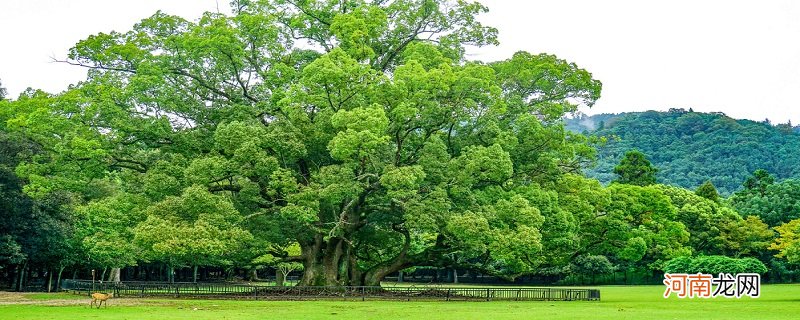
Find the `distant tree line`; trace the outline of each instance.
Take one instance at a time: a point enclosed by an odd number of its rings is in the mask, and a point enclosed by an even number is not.
[[[682,109],[672,109],[665,112],[652,111],[615,114],[603,114],[591,116],[580,115],[566,120],[566,127],[572,131],[605,138],[606,143],[598,146],[597,165],[587,168],[586,174],[607,184],[615,178],[613,169],[627,150],[637,149],[648,155],[659,170],[656,175],[658,182],[693,189],[708,180],[712,181],[722,195],[728,196],[741,189],[743,180],[756,170],[763,169],[780,179],[800,178],[800,144],[800,127],[793,126],[790,122],[782,124],[733,119],[721,113],[705,113],[689,111]]]

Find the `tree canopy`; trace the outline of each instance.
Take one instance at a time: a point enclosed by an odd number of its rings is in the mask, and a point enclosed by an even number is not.
[[[618,177],[614,182],[643,186],[654,184],[656,183],[656,172],[658,171],[650,162],[643,153],[637,150],[629,150],[625,155],[618,165],[614,168],[614,172]]]
[[[90,68],[88,79],[59,96],[29,91],[16,102],[8,125],[32,138],[52,154],[23,163],[17,172],[30,181],[25,190],[35,198],[65,188],[84,197],[87,217],[106,212],[101,228],[113,229],[86,235],[97,245],[109,237],[135,237],[144,260],[159,259],[175,265],[218,258],[255,235],[273,256],[304,263],[303,284],[375,284],[391,272],[418,265],[448,265],[458,261],[485,272],[511,278],[531,271],[541,263],[543,206],[539,197],[566,172],[576,172],[591,153],[582,137],[564,131],[559,119],[579,105],[592,105],[599,97],[601,83],[580,67],[551,55],[520,52],[507,60],[485,63],[464,60],[464,45],[496,44],[496,30],[481,25],[474,17],[487,9],[478,3],[428,1],[350,2],[326,1],[275,1],[238,1],[233,15],[208,13],[195,22],[159,12],[135,25],[132,31],[96,34],[80,42],[70,51],[66,62]],[[133,263],[90,250],[90,255],[110,265]],[[298,256],[279,251],[289,243],[298,243],[302,250]],[[163,236],[181,234],[183,245]],[[110,220],[114,212],[126,212],[122,220]],[[115,246],[116,254],[129,251]],[[217,204],[203,207],[207,200]]]
[[[221,268],[271,266],[285,276],[294,269],[302,271],[301,285],[377,285],[389,274],[415,267],[460,268],[509,280],[525,275],[608,274],[618,270],[663,271],[670,261],[694,255],[723,255],[774,261],[768,245],[792,262],[796,230],[787,223],[795,218],[794,200],[795,180],[776,181],[766,172],[756,172],[742,193],[721,201],[711,183],[695,191],[655,183],[658,172],[673,174],[671,166],[659,172],[647,158],[658,164],[663,154],[628,150],[614,170],[619,182],[606,186],[584,175],[604,140],[566,130],[563,117],[598,101],[602,86],[589,71],[553,55],[522,52],[496,62],[469,61],[466,46],[497,44],[497,30],[481,24],[476,17],[488,9],[479,3],[437,0],[351,1],[239,0],[232,14],[207,13],[192,21],[158,12],[124,32],[98,33],[75,44],[63,62],[89,68],[87,79],[58,94],[29,89],[14,100],[0,100],[0,153],[0,214],[19,228],[0,226],[0,268],[13,268],[21,280],[29,262],[51,271],[66,266],[120,268],[141,264],[158,264],[162,275],[173,282],[176,269],[192,268],[195,281],[200,267],[216,266]],[[606,131],[619,126],[608,122]]]

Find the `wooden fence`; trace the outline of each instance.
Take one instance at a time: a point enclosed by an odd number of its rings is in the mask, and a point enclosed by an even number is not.
[[[423,300],[468,301],[491,301],[495,300],[516,301],[600,301],[600,292],[596,289],[549,288],[531,288],[495,287],[491,288],[469,287],[395,287],[361,286],[326,287],[296,286],[279,287],[224,283],[195,283],[181,282],[175,283],[153,282],[137,282],[103,283],[84,280],[63,280],[62,289],[71,292],[88,295],[93,292],[112,292],[119,297],[162,297],[185,298],[208,298],[276,300],[329,299],[356,299]]]

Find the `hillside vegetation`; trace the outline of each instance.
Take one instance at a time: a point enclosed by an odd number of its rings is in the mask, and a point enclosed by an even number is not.
[[[597,166],[587,170],[586,174],[607,184],[614,179],[613,169],[627,150],[636,149],[642,151],[659,170],[657,174],[658,182],[693,189],[710,179],[722,195],[729,195],[740,189],[744,180],[757,169],[763,169],[771,173],[779,180],[800,176],[800,135],[797,128],[787,124],[772,125],[767,121],[760,122],[734,119],[720,113],[704,113],[687,111],[682,109],[672,109],[666,112],[649,111],[644,112],[582,116],[567,120],[567,128],[573,131],[609,137],[607,144],[598,147]]]

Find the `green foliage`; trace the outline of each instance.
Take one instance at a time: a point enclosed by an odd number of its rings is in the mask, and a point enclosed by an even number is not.
[[[576,258],[572,263],[570,268],[572,272],[579,274],[590,275],[597,275],[608,274],[614,271],[614,267],[605,256],[599,255],[584,255]]]
[[[690,233],[678,219],[678,211],[660,186],[639,186],[619,184],[614,184],[607,188],[607,200],[598,202],[601,206],[595,212],[580,216],[579,221],[581,244],[575,256],[581,254],[602,255],[621,267],[639,267],[654,270],[660,270],[665,262],[675,257],[691,254]]]
[[[79,218],[77,238],[90,261],[95,265],[103,267],[113,267],[117,268],[136,265],[142,255],[138,247],[131,241],[134,236],[133,227],[144,220],[142,211],[147,202],[140,196],[125,194],[118,194],[76,208],[75,216]]]
[[[192,265],[225,265],[225,259],[231,259],[234,253],[243,249],[243,244],[251,240],[251,234],[239,226],[242,218],[229,200],[223,197],[214,195],[199,187],[189,187],[178,197],[168,197],[164,200],[153,204],[144,210],[145,219],[136,225],[133,231],[133,239],[137,246],[143,250],[143,259],[147,261],[166,261],[170,266]]]
[[[775,234],[766,223],[756,216],[749,216],[743,219],[732,220],[725,224],[721,224],[721,232],[720,236],[723,244],[726,248],[725,252],[729,255],[736,257],[743,256],[753,256],[763,258],[765,252],[771,241],[775,238]]]
[[[769,247],[769,249],[778,251],[779,252],[775,255],[780,258],[784,258],[789,262],[795,264],[800,264],[800,219],[794,219],[775,228],[779,235]]]
[[[586,132],[594,136],[608,137],[608,143],[599,146],[597,166],[586,169],[586,174],[608,184],[616,178],[612,171],[627,150],[636,149],[648,155],[654,166],[659,168],[656,178],[661,183],[678,186],[693,190],[710,179],[722,195],[727,196],[741,189],[742,182],[756,169],[764,169],[773,174],[779,180],[800,176],[800,154],[794,151],[800,149],[800,130],[785,130],[781,127],[748,120],[736,120],[719,113],[688,112],[682,109],[673,109],[666,112],[651,111],[578,117],[567,120],[567,127],[575,132]],[[598,128],[601,121],[605,127]]]
[[[656,177],[655,175],[658,170],[654,167],[652,165],[645,155],[637,150],[633,150],[626,152],[624,157],[616,167],[614,167],[614,173],[619,177],[614,181],[619,183],[636,185],[641,186],[651,185],[656,183]]]
[[[792,204],[769,198],[793,194],[793,183],[774,183],[760,173],[731,204],[777,202],[779,218],[753,211],[746,220],[707,190],[698,195],[688,190],[656,184],[656,170],[640,151],[630,151],[615,169],[620,181],[607,187],[581,174],[605,138],[587,137],[565,130],[562,118],[582,106],[593,106],[603,86],[586,70],[552,55],[518,52],[508,59],[488,63],[465,60],[465,46],[496,44],[496,31],[477,22],[476,15],[487,10],[482,4],[459,1],[238,1],[233,15],[207,13],[194,22],[159,12],[137,23],[130,31],[94,34],[70,49],[69,62],[91,68],[86,80],[57,95],[29,90],[13,101],[0,101],[4,144],[0,144],[0,210],[19,230],[0,225],[0,246],[6,249],[0,259],[7,264],[36,260],[50,265],[80,262],[93,267],[123,267],[145,262],[164,264],[171,278],[173,268],[187,266],[273,266],[284,272],[303,270],[302,285],[375,285],[392,272],[417,267],[466,269],[511,280],[530,273],[560,275],[571,269],[593,274],[633,269],[643,272],[662,270],[666,261],[693,253],[759,256],[772,236],[766,224],[792,217]],[[616,132],[618,124],[607,120],[603,132]],[[643,148],[656,160],[662,155]]]
[[[304,264],[304,284],[374,284],[391,272],[415,266],[460,265],[510,279],[534,271],[543,262],[565,264],[565,254],[542,255],[543,248],[566,247],[576,237],[573,212],[559,208],[558,193],[551,187],[567,173],[575,173],[594,155],[583,137],[564,131],[560,118],[581,105],[591,106],[600,96],[601,84],[586,70],[552,55],[521,52],[506,60],[489,63],[464,61],[464,46],[496,44],[496,30],[482,25],[474,16],[487,10],[481,3],[434,1],[275,1],[239,2],[231,16],[207,13],[195,22],[158,12],[124,32],[99,33],[79,42],[69,53],[70,62],[91,68],[88,79],[59,96],[30,91],[12,104],[8,125],[48,149],[49,157],[33,158],[16,167],[28,194],[39,198],[57,189],[72,192],[87,202],[78,211],[92,223],[82,227],[84,246],[96,264],[129,266],[138,260],[165,262],[168,266],[249,263],[265,255]],[[544,220],[553,222],[554,236],[543,239]],[[292,255],[281,249],[294,242],[303,250]],[[94,187],[101,180],[110,190]]]
[[[756,193],[763,196],[765,194],[767,187],[775,182],[775,178],[767,171],[763,169],[759,169],[753,172],[752,176],[748,177],[743,184],[744,188],[743,193]]]
[[[738,274],[739,273],[754,273],[763,274],[769,271],[762,262],[754,258],[747,258],[739,259],[722,256],[698,256],[696,257],[681,257],[670,260],[665,266],[664,272],[669,273],[703,273],[716,275],[720,273]]]
[[[774,184],[774,178],[765,172],[759,170],[745,181],[746,188],[730,198],[730,202],[735,209],[743,215],[747,216],[752,215],[759,217],[766,223],[771,226],[776,226],[794,219],[800,218],[800,179],[788,179]]]
[[[712,182],[709,179],[695,190],[695,194],[699,196],[710,200],[715,202],[719,202],[720,198],[718,193]]]

